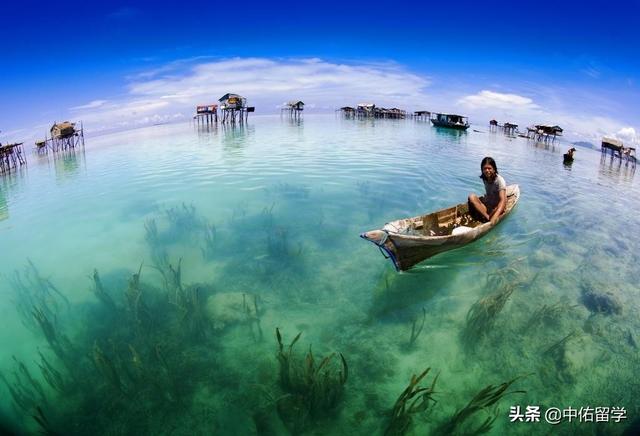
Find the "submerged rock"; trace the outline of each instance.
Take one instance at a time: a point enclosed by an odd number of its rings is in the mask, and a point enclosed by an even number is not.
[[[616,294],[612,290],[602,291],[597,291],[591,288],[583,288],[582,293],[582,302],[587,309],[594,313],[600,313],[609,315],[614,314],[622,314],[622,304]]]

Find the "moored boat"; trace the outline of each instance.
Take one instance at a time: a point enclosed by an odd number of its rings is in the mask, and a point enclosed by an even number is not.
[[[471,214],[467,203],[462,203],[457,205],[420,216],[393,221],[384,225],[382,229],[365,232],[359,236],[375,244],[389,256],[398,271],[404,271],[429,258],[443,252],[459,248],[482,237],[495,227],[491,222],[480,222]],[[519,200],[520,194],[519,186],[514,184],[507,187],[507,202],[504,213],[500,216],[498,223],[502,221],[513,209]]]
[[[438,127],[442,127],[455,129],[460,130],[465,130],[469,128],[468,118],[460,115],[453,114],[449,114],[433,113],[430,120],[434,126]]]

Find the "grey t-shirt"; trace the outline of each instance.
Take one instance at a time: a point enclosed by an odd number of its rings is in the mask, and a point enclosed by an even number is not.
[[[492,208],[498,205],[500,199],[499,194],[500,190],[506,190],[506,183],[503,177],[498,174],[492,183],[485,180],[483,180],[485,187],[486,193],[484,199],[484,203]]]

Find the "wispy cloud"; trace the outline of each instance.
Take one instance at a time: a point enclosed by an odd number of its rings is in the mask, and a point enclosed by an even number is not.
[[[284,100],[300,99],[307,103],[307,108],[319,112],[326,112],[345,105],[352,105],[362,102],[373,102],[380,106],[399,107],[410,110],[459,111],[470,117],[473,123],[484,123],[493,118],[503,121],[515,122],[523,126],[538,123],[560,124],[565,130],[566,136],[577,137],[594,141],[605,135],[626,135],[628,141],[637,141],[637,130],[627,121],[615,117],[621,113],[614,100],[605,98],[597,92],[541,83],[502,84],[461,95],[460,86],[448,86],[445,82],[431,88],[432,78],[414,73],[404,66],[392,62],[376,63],[332,62],[316,58],[301,59],[249,58],[213,59],[209,57],[196,57],[174,61],[127,78],[126,93],[122,96],[93,101],[73,108],[73,118],[84,120],[86,128],[93,130],[168,121],[190,117],[196,104],[213,103],[222,95],[228,92],[240,93],[249,99],[249,104],[257,107],[257,113],[276,112]],[[464,84],[467,90],[473,84]],[[608,117],[601,113],[611,113]]]
[[[318,106],[333,106],[350,101],[354,103],[362,99],[373,99],[380,104],[398,103],[398,99],[423,100],[427,97],[423,91],[429,84],[429,79],[411,73],[404,68],[394,64],[382,65],[351,65],[326,62],[319,59],[287,60],[276,60],[261,58],[236,58],[214,62],[199,63],[180,75],[168,74],[149,80],[136,80],[128,87],[132,95],[149,97],[174,96],[178,99],[204,99],[208,101],[230,91],[240,93],[256,101],[279,101],[295,98],[314,100]]]
[[[603,73],[598,69],[592,66],[583,69],[580,71],[591,77],[596,79],[600,77]]]
[[[259,112],[272,112],[283,102],[295,98],[309,102],[308,109],[329,110],[347,104],[356,104],[361,101],[373,101],[377,104],[391,106],[421,105],[430,99],[425,90],[430,84],[430,79],[417,75],[394,63],[358,64],[334,63],[315,58],[303,59],[237,58],[203,62],[201,57],[186,60],[175,61],[150,71],[129,78],[128,95],[125,99],[98,100],[74,109],[83,109],[77,116],[89,124],[112,125],[137,124],[154,116],[188,116],[196,104],[216,102],[219,97],[228,92],[238,93],[247,97],[250,104],[256,106]]]
[[[70,110],[75,111],[75,110],[92,109],[98,108],[104,106],[107,102],[107,100],[94,100],[89,103],[84,105],[83,105],[71,107]]]
[[[469,95],[464,97],[459,100],[459,104],[467,107],[471,109],[510,109],[520,110],[524,109],[528,110],[537,109],[540,107],[530,98],[515,94],[501,93],[487,90],[483,90],[474,95]]]

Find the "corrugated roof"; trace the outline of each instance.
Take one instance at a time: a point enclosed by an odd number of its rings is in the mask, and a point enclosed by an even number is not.
[[[219,101],[221,102],[228,99],[232,97],[235,97],[240,99],[244,99],[244,97],[240,96],[241,95],[231,93],[227,93],[218,100]]]

